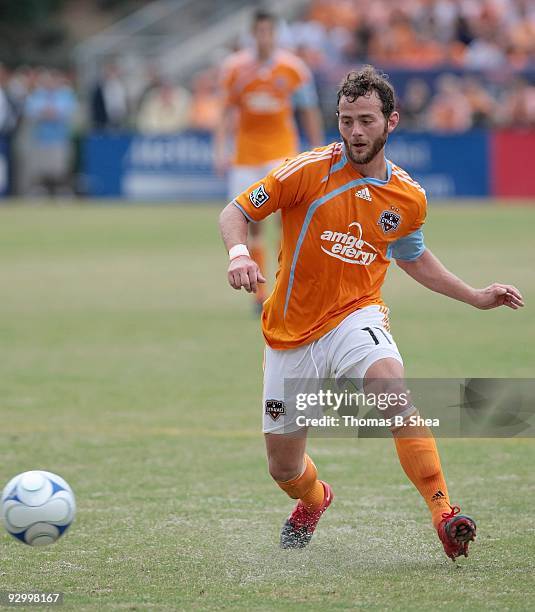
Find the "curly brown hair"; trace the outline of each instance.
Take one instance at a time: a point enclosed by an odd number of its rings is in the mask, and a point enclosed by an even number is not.
[[[349,73],[341,84],[337,94],[337,109],[342,96],[346,97],[349,102],[353,102],[358,98],[369,94],[375,91],[382,103],[382,110],[384,117],[388,120],[395,108],[396,103],[394,90],[386,74],[378,72],[372,65],[365,65],[358,71],[353,71]]]

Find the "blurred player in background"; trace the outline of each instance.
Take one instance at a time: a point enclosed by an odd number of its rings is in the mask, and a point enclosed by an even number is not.
[[[274,291],[264,305],[262,324],[266,342],[264,376],[263,420],[270,473],[281,489],[298,502],[281,531],[282,548],[300,548],[307,545],[322,515],[333,499],[331,487],[317,478],[317,469],[305,451],[307,429],[301,425],[296,405],[297,393],[310,393],[310,379],[348,380],[366,392],[391,394],[384,416],[390,423],[400,464],[425,501],[446,554],[452,559],[467,554],[469,542],[475,538],[476,523],[451,504],[434,437],[429,427],[414,420],[418,411],[407,398],[403,361],[389,328],[389,312],[381,297],[381,289],[391,260],[418,282],[429,289],[483,310],[507,305],[515,310],[523,306],[523,298],[515,287],[498,283],[476,290],[448,271],[424,244],[422,229],[425,220],[427,204],[424,190],[406,172],[385,158],[385,141],[398,124],[393,88],[385,77],[369,66],[347,76],[338,93],[338,125],[342,140],[287,161],[234,199],[220,215],[220,229],[230,257],[228,280],[233,288],[256,292],[261,275],[257,263],[250,258],[246,245],[249,222],[258,222],[280,208],[282,220],[282,247]],[[285,378],[295,382],[295,389],[285,389]]]
[[[276,18],[272,13],[258,10],[254,15],[252,27],[254,47],[234,53],[226,61],[223,67],[222,86],[225,98],[223,114],[215,133],[215,162],[217,173],[222,174],[229,170],[228,181],[229,200],[243,192],[248,186],[257,181],[287,158],[296,155],[299,150],[299,137],[293,114],[297,108],[308,144],[314,147],[323,145],[323,127],[312,76],[310,71],[302,60],[293,54],[276,46]],[[252,259],[265,271],[265,257],[260,225],[255,225],[251,230],[249,245]],[[265,297],[265,289],[260,286],[254,296],[259,312]],[[231,167],[227,149],[229,136],[234,136],[234,154]]]

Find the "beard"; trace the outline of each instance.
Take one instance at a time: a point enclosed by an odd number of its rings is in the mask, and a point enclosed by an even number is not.
[[[347,140],[342,137],[345,147],[347,157],[355,164],[364,165],[370,163],[383,148],[386,143],[388,135],[388,128],[386,124],[384,131],[380,136],[373,140],[369,149],[367,148],[361,152],[355,151]]]

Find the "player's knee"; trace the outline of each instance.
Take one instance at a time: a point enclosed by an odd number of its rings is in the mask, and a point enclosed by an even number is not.
[[[377,410],[386,418],[391,420],[396,419],[405,419],[414,414],[416,410],[412,402],[412,398],[403,378],[387,378],[383,379],[367,379],[365,383],[365,392],[374,399]]]
[[[402,363],[396,359],[389,357],[383,357],[375,361],[369,366],[364,375],[365,380],[367,383],[371,380],[385,381],[392,380],[402,380],[404,377],[404,369]]]
[[[277,458],[270,457],[268,460],[268,469],[271,476],[276,482],[284,482],[292,480],[298,477],[302,470],[302,465],[299,463],[294,461],[284,460]]]

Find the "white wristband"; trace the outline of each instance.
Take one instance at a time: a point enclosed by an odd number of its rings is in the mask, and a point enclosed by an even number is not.
[[[247,246],[244,244],[237,244],[230,249],[229,254],[229,260],[231,261],[236,258],[241,256],[245,256],[250,257],[250,255]]]

